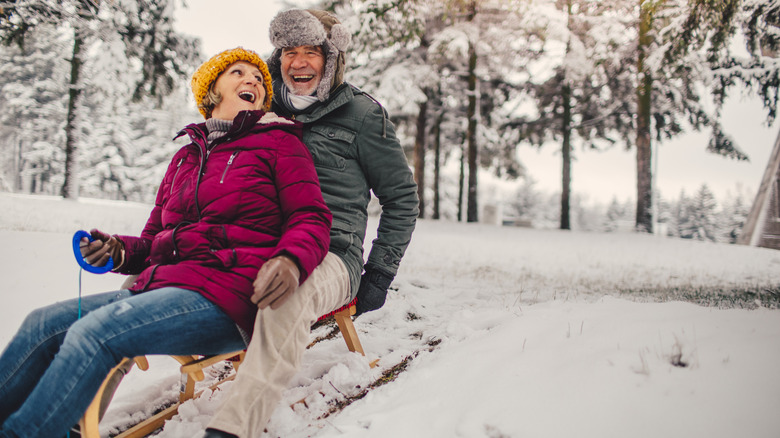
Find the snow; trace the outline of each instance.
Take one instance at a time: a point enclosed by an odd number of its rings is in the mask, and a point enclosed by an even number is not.
[[[302,368],[291,382],[263,437],[556,437],[569,436],[586,437],[776,437],[780,426],[780,342],[780,310],[776,309],[780,270],[780,252],[769,249],[669,239],[626,233],[583,233],[421,220],[385,307],[354,321],[368,357],[348,353],[341,337],[319,342],[305,353]],[[0,237],[6,248],[0,258],[7,293],[0,314],[0,346],[7,343],[27,312],[36,307],[78,295],[78,273],[69,245],[74,230],[98,227],[113,233],[139,233],[150,207],[142,204],[0,194]],[[151,357],[149,371],[132,370],[122,383],[101,426],[103,434],[141,419],[157,406],[176,397],[179,365],[168,357]],[[157,437],[198,437],[233,382],[226,382],[218,390],[182,405],[178,416],[168,422]],[[357,395],[390,368],[407,358],[411,358],[396,380],[376,388],[341,411],[321,419],[334,401]],[[117,288],[121,277],[82,274],[84,294]],[[730,293],[736,290],[760,293],[750,299]],[[703,305],[669,299],[687,295]],[[368,362],[379,358],[379,367],[370,369]]]

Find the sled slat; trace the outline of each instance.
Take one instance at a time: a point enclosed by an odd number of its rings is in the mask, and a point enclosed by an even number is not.
[[[178,409],[182,402],[178,402],[118,435],[114,438],[140,438],[145,437],[163,426],[166,421],[172,418],[178,413]],[[235,374],[210,386],[209,389],[213,391],[220,385],[225,382],[234,380]],[[201,390],[191,398],[196,399],[200,397],[205,390]]]
[[[165,421],[175,416],[181,403],[199,397],[203,391],[195,392],[195,383],[204,379],[203,369],[224,360],[231,360],[236,372],[245,356],[245,350],[220,355],[203,357],[199,356],[169,356],[180,362],[181,381],[179,401],[171,406],[116,436],[115,438],[139,438],[147,436],[164,425]],[[108,406],[122,378],[135,363],[141,370],[146,370],[150,367],[146,358],[142,356],[133,360],[125,359],[111,371],[104,382],[79,423],[82,438],[100,438],[98,427],[99,422]],[[337,324],[349,351],[365,355],[353,323],[352,318],[356,310],[354,302],[333,313]],[[235,374],[210,386],[212,390],[224,382],[235,379]],[[377,364],[376,360],[369,365],[373,368]]]

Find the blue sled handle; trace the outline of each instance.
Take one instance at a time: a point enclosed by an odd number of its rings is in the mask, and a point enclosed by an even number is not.
[[[113,260],[111,257],[104,266],[98,267],[91,265],[82,257],[80,249],[80,243],[81,239],[86,237],[91,242],[95,240],[87,231],[79,230],[74,234],[72,242],[74,255],[78,264],[86,271],[97,274],[103,274],[112,270],[114,266]]]

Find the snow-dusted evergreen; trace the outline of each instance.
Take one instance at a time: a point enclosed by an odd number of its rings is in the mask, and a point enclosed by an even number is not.
[[[171,26],[174,0],[125,0],[113,2],[95,2],[80,0],[56,1],[20,1],[4,6],[0,15],[0,56],[10,61],[0,68],[9,72],[0,76],[0,101],[8,101],[2,129],[10,133],[0,141],[4,164],[0,181],[5,189],[77,197],[80,191],[88,195],[120,199],[149,200],[151,181],[145,173],[169,158],[170,147],[150,161],[143,156],[150,153],[150,141],[159,148],[168,143],[183,119],[183,109],[191,106],[186,97],[187,78],[200,59],[197,40],[176,34]],[[176,128],[171,129],[170,123],[154,123],[153,117],[169,118],[176,115]],[[187,111],[187,120],[198,120],[196,111]],[[166,129],[150,132],[149,125]],[[161,108],[165,113],[155,114],[153,110]]]
[[[538,0],[531,2],[448,2],[371,0],[367,1],[325,1],[325,8],[334,8],[356,32],[352,81],[378,97],[396,117],[404,144],[408,147],[420,188],[423,210],[433,197],[433,217],[440,217],[441,202],[457,202],[458,219],[474,219],[481,208],[473,197],[482,192],[476,183],[479,170],[490,171],[505,179],[524,176],[522,164],[516,161],[515,150],[525,144],[562,149],[563,164],[560,227],[570,229],[571,187],[576,188],[577,176],[567,173],[572,152],[612,146],[636,148],[638,176],[634,227],[651,232],[654,223],[661,223],[660,206],[653,206],[652,148],[656,144],[692,130],[711,130],[710,151],[741,160],[746,156],[719,123],[721,99],[741,80],[749,88],[762,91],[770,120],[774,117],[770,97],[777,94],[777,70],[770,54],[777,35],[777,2],[738,1],[712,2],[696,0],[623,0],[607,3],[587,0]],[[459,186],[454,198],[442,194],[443,170],[453,172]],[[743,28],[750,52],[740,60],[730,50]],[[448,167],[451,159],[464,163]]]
[[[62,78],[66,77],[68,65],[60,54],[67,51],[68,39],[61,30],[53,26],[41,26],[38,33],[27,38],[25,50],[14,45],[0,49],[0,105],[3,109],[0,114],[0,186],[3,190],[50,194],[57,194],[62,184],[63,166],[63,130],[66,111],[66,85]]]

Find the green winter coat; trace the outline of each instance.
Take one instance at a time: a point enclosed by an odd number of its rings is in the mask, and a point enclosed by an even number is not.
[[[274,99],[274,111],[304,123],[303,141],[313,156],[324,199],[333,215],[330,250],[344,260],[350,275],[353,299],[357,292],[363,268],[363,246],[367,225],[367,211],[372,191],[379,201],[381,212],[376,238],[373,242],[366,264],[393,277],[397,272],[401,258],[409,244],[419,210],[416,184],[392,124],[379,104],[357,88],[345,83],[331,91],[328,101],[316,103],[302,114],[292,115]]]

